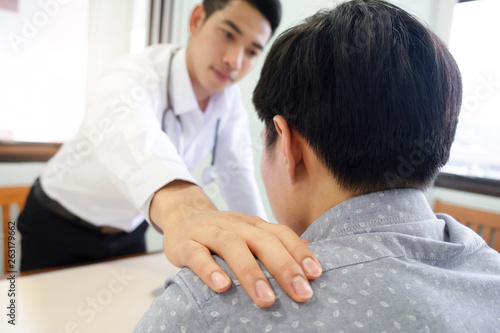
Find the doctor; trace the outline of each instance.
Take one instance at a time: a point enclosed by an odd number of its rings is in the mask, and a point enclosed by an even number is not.
[[[321,267],[305,244],[287,227],[267,223],[254,175],[252,151],[247,116],[242,104],[239,88],[235,84],[251,70],[280,21],[281,8],[279,0],[206,0],[193,10],[189,23],[190,39],[185,49],[170,45],[156,45],[139,55],[127,57],[105,71],[95,88],[84,121],[75,137],[63,145],[34,184],[18,223],[22,238],[21,271],[74,264],[146,251],[144,235],[149,222],[164,234],[164,251],[170,262],[180,267],[188,266],[214,291],[221,292],[230,288],[231,280],[210,256],[213,251],[226,260],[244,288],[258,306],[269,306],[274,303],[275,296],[264,274],[253,257],[258,256],[287,293],[298,302],[307,301],[313,295],[308,280],[321,275]],[[219,212],[189,173],[210,152],[217,170],[219,187],[232,212]]]

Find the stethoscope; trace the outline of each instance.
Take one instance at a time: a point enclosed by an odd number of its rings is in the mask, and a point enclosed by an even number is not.
[[[184,150],[184,139],[182,135],[183,130],[183,126],[179,115],[176,115],[171,105],[170,86],[170,78],[171,70],[173,59],[179,49],[176,48],[171,51],[168,67],[167,86],[167,106],[163,113],[161,125],[162,131],[168,134],[167,130],[165,127],[165,119],[167,116],[167,121],[170,125],[175,120],[175,129],[178,142],[177,141],[177,146],[179,150],[179,154],[183,154]],[[218,138],[218,133],[220,122],[220,118],[218,118],[216,124],[214,145],[212,151],[211,164],[203,170],[202,177],[202,181],[205,186],[209,184],[217,178],[217,174],[214,167],[215,163],[216,150]]]

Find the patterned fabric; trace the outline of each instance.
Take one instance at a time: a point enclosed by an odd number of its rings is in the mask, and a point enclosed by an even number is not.
[[[481,237],[449,216],[442,214],[434,215],[422,192],[410,188],[369,194],[346,201],[332,208],[311,225],[301,237],[312,241],[310,246],[322,265],[324,272],[320,278],[312,282],[314,297],[306,303],[297,303],[290,299],[266,271],[277,297],[276,304],[266,309],[257,307],[245,293],[232,273],[233,285],[227,293],[219,294],[212,291],[189,269],[183,269],[178,275],[167,279],[165,292],[156,299],[138,324],[134,332],[366,332],[500,332],[500,255],[485,244]],[[215,258],[230,273],[229,267],[220,258]]]

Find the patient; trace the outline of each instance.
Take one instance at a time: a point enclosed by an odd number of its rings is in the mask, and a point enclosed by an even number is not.
[[[422,191],[431,184],[440,167],[446,163],[454,136],[461,102],[461,78],[456,63],[444,45],[436,36],[409,14],[395,6],[383,1],[355,0],[319,13],[281,35],[274,44],[266,60],[253,100],[259,116],[265,123],[262,174],[275,217],[308,240],[324,271],[321,277],[311,282],[314,295],[307,303],[297,304],[286,295],[271,277],[270,282],[277,295],[276,303],[267,309],[255,306],[234,277],[232,288],[223,294],[213,292],[187,268],[167,281],[165,292],[155,300],[136,328],[136,332],[376,332],[400,330],[406,332],[491,332],[500,328],[500,255],[486,245],[478,235],[449,216],[433,213]],[[215,258],[225,269],[230,270],[220,258]]]

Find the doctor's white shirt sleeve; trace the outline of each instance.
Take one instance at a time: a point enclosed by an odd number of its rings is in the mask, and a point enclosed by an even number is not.
[[[153,70],[146,69],[139,63],[131,63],[127,65],[122,64],[110,69],[109,73],[105,74],[99,84],[93,105],[89,108],[93,112],[88,114],[84,126],[95,126],[95,123],[108,119],[110,123],[109,130],[102,143],[95,150],[95,158],[124,196],[149,221],[149,205],[154,193],[166,184],[178,179],[196,183],[182,159],[178,154],[177,149],[163,131],[159,120],[163,111],[164,105],[160,82],[164,82],[165,78]]]
[[[229,117],[223,117],[220,124],[216,153],[215,164],[217,171],[220,190],[230,210],[258,216],[266,220],[267,218],[255,176],[253,154],[260,151],[260,145],[254,144],[250,134],[249,126],[248,115],[242,103],[239,87],[233,85],[234,93],[232,105]]]

